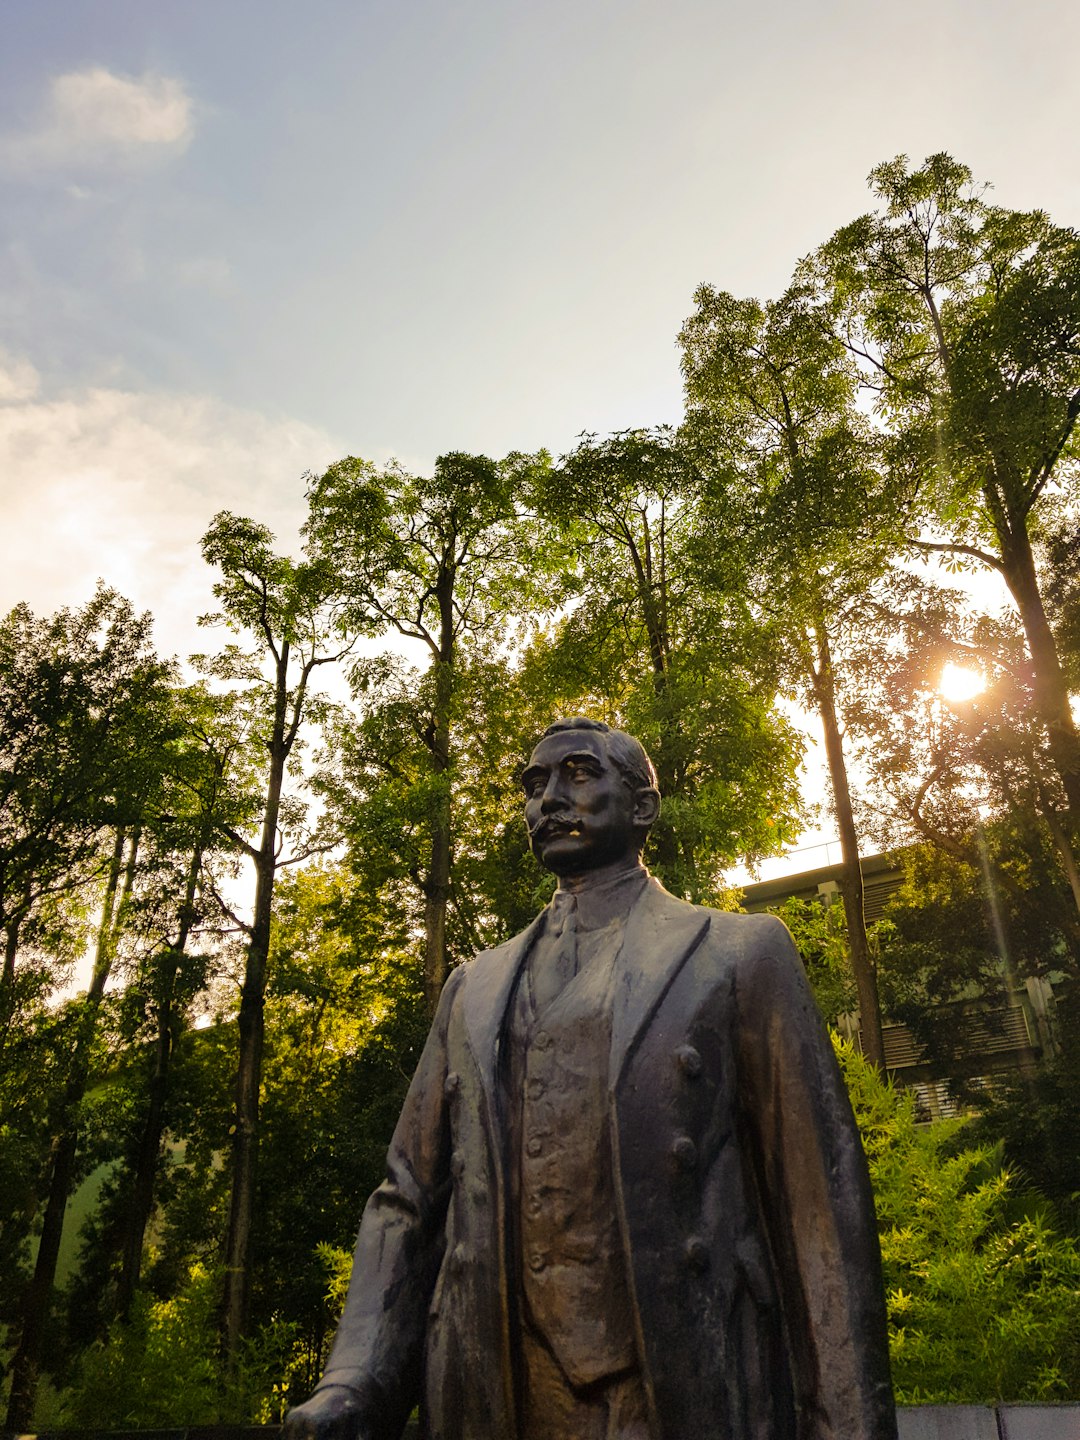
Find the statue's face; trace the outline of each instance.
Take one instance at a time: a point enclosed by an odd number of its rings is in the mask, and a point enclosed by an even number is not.
[[[637,854],[641,846],[643,832],[636,797],[608,756],[604,733],[585,730],[559,732],[540,740],[521,779],[526,796],[525,813],[531,848],[542,864],[560,876],[585,872]]]

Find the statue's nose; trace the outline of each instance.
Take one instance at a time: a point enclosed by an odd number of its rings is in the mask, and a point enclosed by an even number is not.
[[[565,798],[562,787],[557,776],[552,776],[549,780],[542,795],[541,804],[542,813],[547,814],[565,807]]]

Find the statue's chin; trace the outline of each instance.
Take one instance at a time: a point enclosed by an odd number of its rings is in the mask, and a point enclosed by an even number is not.
[[[560,877],[580,875],[593,871],[633,864],[637,861],[638,851],[636,847],[597,847],[594,840],[582,836],[560,835],[533,846],[534,852],[542,865]]]
[[[539,847],[534,847],[540,863],[558,875],[576,873],[592,868],[596,862],[591,855],[588,846],[583,846],[578,839],[570,837],[560,837]]]

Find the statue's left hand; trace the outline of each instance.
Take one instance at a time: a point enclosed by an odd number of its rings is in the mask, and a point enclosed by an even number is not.
[[[282,1440],[368,1440],[369,1432],[363,1421],[359,1397],[348,1386],[332,1385],[316,1391],[309,1400],[287,1413],[282,1428]]]

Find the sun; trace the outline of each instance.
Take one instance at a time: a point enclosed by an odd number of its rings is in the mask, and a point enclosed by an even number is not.
[[[943,668],[939,683],[939,691],[945,700],[955,702],[968,701],[985,689],[986,682],[984,676],[975,670],[948,662]]]

